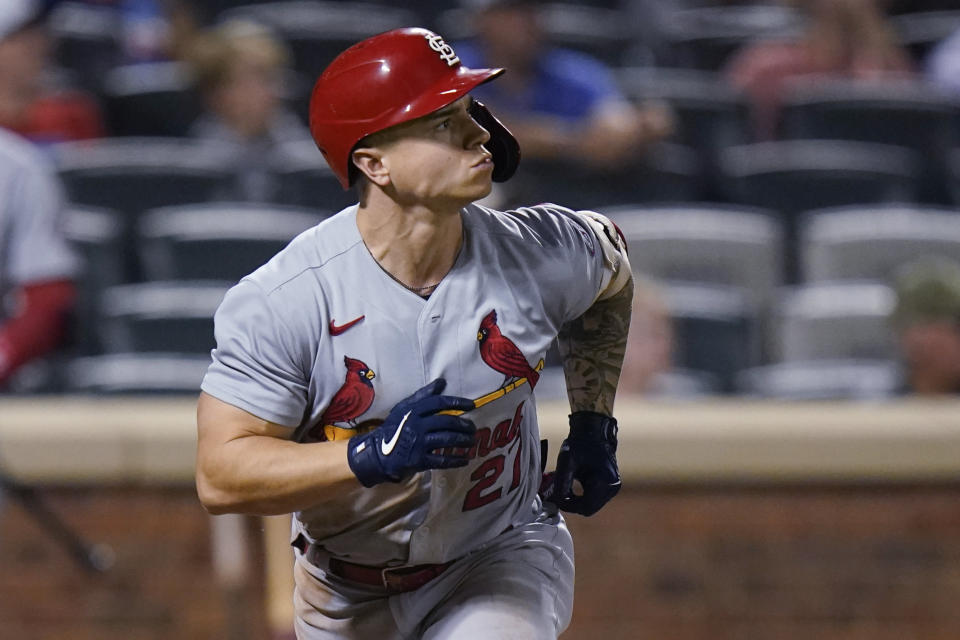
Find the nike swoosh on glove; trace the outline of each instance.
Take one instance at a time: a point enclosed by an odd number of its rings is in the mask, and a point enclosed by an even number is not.
[[[373,430],[350,439],[347,456],[350,468],[364,486],[369,487],[385,482],[400,482],[414,473],[430,469],[444,469],[464,466],[469,463],[465,452],[472,446],[476,427],[470,420],[457,416],[438,413],[447,410],[469,411],[475,408],[474,402],[467,398],[440,395],[446,385],[444,378],[437,378],[394,406],[382,425]],[[454,454],[451,449],[461,454]]]

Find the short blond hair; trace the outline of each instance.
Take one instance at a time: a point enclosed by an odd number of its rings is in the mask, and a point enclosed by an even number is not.
[[[287,45],[267,28],[258,23],[246,20],[230,20],[198,35],[189,48],[188,59],[194,73],[197,85],[204,91],[216,90],[227,79],[231,66],[239,61],[247,61],[268,69],[280,69],[290,64],[291,55]]]

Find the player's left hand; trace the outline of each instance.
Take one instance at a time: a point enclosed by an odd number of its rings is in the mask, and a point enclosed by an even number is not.
[[[620,489],[621,481],[616,460],[617,436],[617,421],[612,417],[589,411],[578,411],[569,416],[570,431],[568,437],[562,443],[548,499],[562,510],[586,516],[592,515],[601,509]],[[573,484],[575,480],[581,483],[583,491],[582,495],[575,495]]]
[[[347,457],[350,468],[366,488],[384,482],[400,482],[414,473],[431,469],[446,469],[466,466],[469,462],[465,451],[473,444],[476,428],[473,422],[458,415],[445,414],[444,411],[469,411],[475,408],[474,401],[466,398],[440,395],[447,384],[443,378],[437,378],[395,405],[381,425],[373,430],[350,438]]]

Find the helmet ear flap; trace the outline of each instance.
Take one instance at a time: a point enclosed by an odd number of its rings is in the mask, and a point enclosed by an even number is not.
[[[493,182],[505,182],[513,176],[519,165],[521,154],[519,143],[513,135],[489,110],[485,105],[474,99],[469,108],[470,115],[478,124],[489,132],[491,138],[484,146],[490,151],[494,165],[492,176]]]

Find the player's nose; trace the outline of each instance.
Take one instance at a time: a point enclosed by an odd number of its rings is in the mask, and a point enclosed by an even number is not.
[[[469,126],[466,134],[465,145],[467,149],[473,149],[481,146],[485,144],[490,140],[491,136],[489,132],[479,124],[471,117]]]

